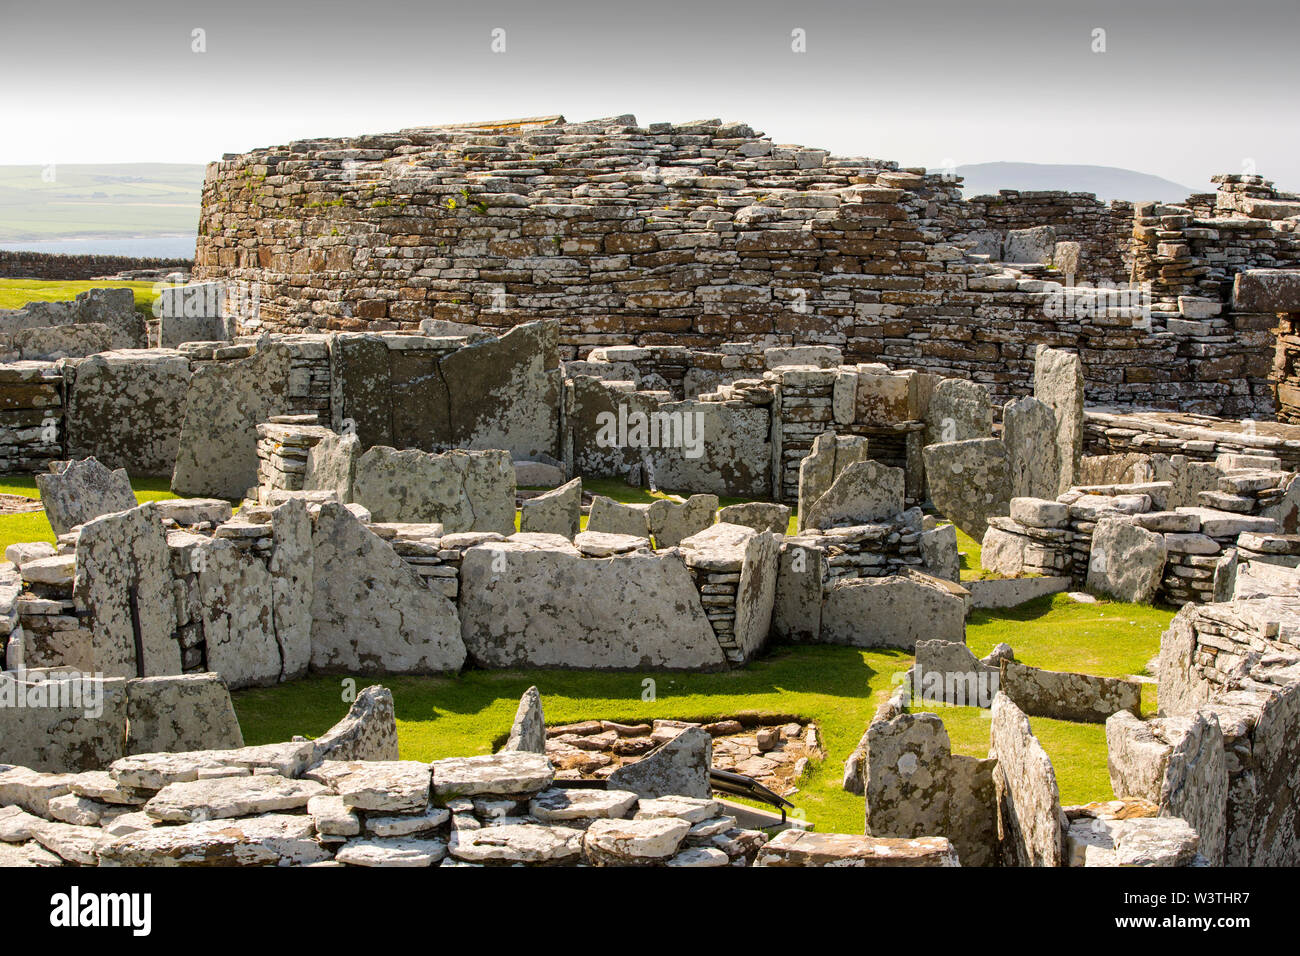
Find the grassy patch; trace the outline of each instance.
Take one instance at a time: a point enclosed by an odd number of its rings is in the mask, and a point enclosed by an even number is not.
[[[1167,629],[1176,611],[1168,608],[1110,602],[1079,604],[1060,594],[1040,598],[1012,609],[974,610],[967,620],[967,644],[977,656],[986,656],[998,642],[1009,643],[1022,663],[1049,670],[1076,672],[1106,677],[1125,677],[1145,674],[1147,662],[1159,653],[1160,635]],[[1154,683],[1142,685],[1143,714],[1153,714],[1156,706]]]
[[[911,656],[897,652],[818,646],[784,647],[740,670],[717,673],[638,674],[549,670],[517,671],[467,671],[453,678],[390,677],[367,682],[382,682],[393,690],[398,718],[399,744],[403,758],[425,760],[492,752],[493,744],[508,733],[520,695],[533,683],[541,689],[548,724],[595,718],[636,721],[658,718],[714,718],[746,712],[811,717],[819,722],[828,757],[810,771],[791,800],[823,832],[863,832],[863,800],[839,789],[843,762],[856,745],[877,705],[893,690],[895,676],[910,667]],[[233,698],[247,744],[284,741],[294,734],[320,735],[346,712],[338,677],[316,676],[288,685],[237,692]],[[647,676],[655,681],[657,700],[641,700]]]
[[[1109,777],[1104,724],[1078,723],[1031,716],[1030,725],[1053,763],[1063,806],[1114,799]],[[928,701],[912,707],[913,712],[933,712],[940,715],[948,732],[953,752],[983,758],[989,755],[991,711],[970,707],[954,707]]]
[[[152,304],[157,297],[153,291],[155,283],[148,281],[93,280],[63,281],[27,279],[0,279],[0,309],[17,309],[35,301],[66,301],[74,299],[80,293],[95,288],[129,288],[133,291],[136,310],[147,317],[152,315]]]

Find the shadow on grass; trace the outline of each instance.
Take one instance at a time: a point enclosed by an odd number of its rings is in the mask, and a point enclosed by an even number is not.
[[[498,731],[489,725],[502,718],[507,731],[519,697],[533,684],[541,689],[546,710],[565,715],[564,722],[578,719],[643,720],[651,717],[704,720],[746,713],[820,718],[820,714],[804,712],[809,694],[855,711],[890,682],[891,675],[910,666],[911,656],[899,651],[872,652],[875,666],[856,647],[777,647],[767,656],[739,669],[711,673],[650,671],[620,672],[549,669],[527,670],[466,670],[456,677],[377,675],[356,679],[356,688],[377,683],[389,687],[394,695],[399,723],[437,722],[446,718],[474,718],[486,740]],[[270,743],[296,735],[319,736],[346,712],[345,675],[313,675],[305,679],[276,687],[238,691],[234,696],[247,743]]]

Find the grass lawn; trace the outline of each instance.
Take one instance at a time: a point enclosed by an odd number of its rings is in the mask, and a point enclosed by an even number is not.
[[[1031,716],[1031,728],[1052,761],[1061,795],[1062,806],[1113,799],[1107,764],[1107,750],[1104,724],[1077,723]],[[914,704],[912,712],[932,712],[940,715],[948,733],[953,752],[983,758],[989,754],[991,711],[972,707],[953,707],[940,703],[926,702]]]
[[[22,279],[0,279],[0,309],[12,309],[21,308],[32,301],[62,301],[74,299],[79,293],[96,288],[131,288],[134,294],[136,309],[147,317],[152,315],[152,304],[156,296],[153,291],[155,283],[150,281],[87,280],[79,281]]]
[[[896,651],[872,651],[826,646],[777,647],[770,655],[740,670],[717,673],[610,673],[555,670],[499,671],[469,670],[454,678],[391,677],[364,681],[385,683],[394,692],[402,757],[421,760],[489,753],[508,733],[520,696],[533,683],[541,690],[547,723],[557,724],[592,718],[635,721],[657,718],[710,719],[747,712],[812,717],[819,722],[828,757],[808,773],[792,800],[822,832],[862,832],[863,800],[839,789],[843,762],[856,745],[877,705],[892,692],[895,676],[910,667],[911,656]],[[238,692],[232,696],[248,745],[283,741],[295,734],[318,736],[346,712],[339,677],[313,676],[293,684]],[[647,703],[641,700],[645,678],[655,680],[656,700]]]

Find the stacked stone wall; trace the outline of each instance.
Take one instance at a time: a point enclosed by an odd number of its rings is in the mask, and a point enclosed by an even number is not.
[[[1269,414],[1274,407],[1267,372],[1251,364],[1261,342],[1242,343],[1215,324],[1179,326],[1161,312],[1148,321],[1053,314],[1048,307],[1053,290],[1044,280],[966,255],[972,211],[953,182],[879,160],[833,157],[823,150],[776,145],[743,124],[636,125],[630,116],[578,124],[555,118],[505,127],[412,130],[379,136],[303,141],[212,163],[205,183],[195,272],[200,276],[261,283],[260,327],[277,330],[416,331],[424,321],[470,323],[500,330],[538,317],[559,319],[561,359],[574,360],[605,346],[717,348],[724,342],[839,345],[850,362],[875,362],[974,379],[988,385],[1000,402],[1027,388],[1038,343],[1078,350],[1084,356],[1090,402],[1186,408],[1213,414]],[[1099,249],[1113,243],[1122,207],[1089,210],[1061,225]],[[1244,249],[1244,263],[1266,257],[1266,243]]]

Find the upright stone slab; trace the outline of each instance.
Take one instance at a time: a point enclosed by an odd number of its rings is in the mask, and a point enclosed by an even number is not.
[[[272,622],[281,660],[280,681],[294,680],[306,675],[311,657],[312,608],[314,587],[314,566],[311,522],[304,502],[300,499],[290,499],[273,510],[271,516],[272,550],[269,562],[272,591]]]
[[[1201,710],[1185,716],[1170,716],[1144,721],[1124,710],[1115,714],[1106,722],[1108,765],[1112,788],[1118,798],[1141,798],[1158,805],[1162,816],[1184,818],[1200,836],[1200,851],[1213,866],[1222,866],[1225,855],[1229,782],[1225,741],[1217,716],[1210,710]]]
[[[163,676],[181,673],[181,650],[175,638],[175,601],[172,585],[171,555],[163,528],[148,504],[130,510],[94,519],[83,526],[77,541],[74,598],[93,636],[94,671],[113,677]]]
[[[1126,517],[1101,517],[1094,530],[1087,574],[1087,588],[1120,601],[1135,603],[1152,603],[1162,580],[1167,555],[1165,535],[1140,528]]]
[[[380,336],[367,334],[344,334],[336,337],[330,351],[332,388],[338,401],[333,411],[335,427],[343,433],[356,435],[363,448],[379,445],[393,445],[395,441],[393,425],[393,391],[389,363],[389,348]]]
[[[502,749],[506,751],[519,751],[546,754],[546,728],[541,696],[536,686],[531,686],[521,698],[507,742]]]
[[[467,549],[462,560],[459,603],[464,641],[475,663],[485,667],[566,667],[620,670],[721,668],[727,663],[702,607],[696,585],[677,551],[638,551],[599,558],[585,558],[576,547],[555,537],[517,536],[506,541],[490,542]]]
[[[771,629],[778,571],[778,560],[781,548],[781,538],[770,532],[758,532],[746,543],[744,560],[736,594],[734,636],[741,653],[747,660],[757,654],[766,643]]]
[[[773,633],[783,641],[816,643],[820,640],[822,597],[822,582],[825,571],[825,551],[811,538],[789,538],[784,541],[779,557],[772,623]]]
[[[788,529],[791,510],[788,505],[765,502],[743,502],[723,507],[719,510],[717,520],[721,523],[736,524],[752,528],[758,531],[770,531],[783,536]]]
[[[651,422],[650,440],[642,453],[647,473],[660,488],[741,497],[760,497],[767,494],[771,486],[771,413],[767,407],[740,402],[689,401],[660,403]],[[653,437],[656,427],[659,434],[657,444]]]
[[[516,458],[559,457],[559,417],[562,375],[558,353],[559,322],[553,319],[519,324],[502,337],[473,343],[441,359],[440,371],[447,388],[451,434],[448,444],[471,449],[506,449]]]
[[[35,479],[47,517],[56,535],[64,534],[73,527],[100,516],[134,508],[138,504],[125,469],[109,470],[92,457],[83,460],[66,462],[57,470],[49,474],[36,474]]]
[[[904,511],[904,473],[902,469],[889,467],[871,459],[852,463],[841,471],[829,488],[811,504],[803,518],[803,527],[825,530],[837,527],[860,525],[894,518]]]
[[[644,538],[649,538],[649,503],[623,503],[601,495],[597,495],[593,497],[587,525],[587,531],[609,534],[627,535]]]
[[[242,748],[245,744],[226,684],[217,672],[136,679],[126,681],[128,731],[126,741],[126,754],[169,753],[208,750],[228,750]]]
[[[927,446],[924,450],[925,468],[931,498],[936,510],[971,537],[979,541],[983,538],[990,518],[1008,514],[1010,498],[1010,467],[1006,448],[1001,440],[989,438],[968,440]]]
[[[157,350],[135,350],[103,353],[70,363],[65,367],[67,454],[70,459],[94,457],[110,469],[122,468],[135,477],[171,475],[176,460],[191,373],[189,360],[182,354]]]
[[[289,347],[283,343],[263,340],[251,357],[220,361],[198,368],[191,379],[172,481],[172,490],[181,495],[239,499],[257,483],[258,462],[256,426],[275,415],[288,413],[288,389],[291,363]]]
[[[557,534],[571,540],[579,533],[580,528],[582,493],[582,484],[580,476],[544,494],[523,500],[520,512],[520,528],[522,532]]]
[[[873,720],[866,731],[867,757],[864,767],[865,833],[877,837],[913,837],[947,835],[950,798],[947,776],[950,742],[942,720],[936,714],[923,712],[918,714],[900,713],[889,719]]]
[[[356,434],[331,434],[325,436],[309,450],[303,488],[309,491],[334,491],[341,503],[348,503],[354,500],[353,496],[356,462],[361,453],[360,442]]]
[[[1048,756],[1031,730],[1028,719],[1005,694],[999,693],[994,700],[992,712],[990,756],[998,760],[995,777],[1003,837],[1005,861],[1010,865],[1058,867],[1063,865],[1065,820],[1053,766]]]
[[[0,765],[13,765],[47,773],[79,772],[102,769],[126,754],[127,700],[124,679],[53,675],[43,680],[33,680],[33,675],[0,672]],[[0,798],[0,804],[11,802]]]
[[[316,759],[322,761],[398,761],[399,754],[394,704],[391,691],[381,685],[372,685],[361,690],[351,705],[346,716],[316,740]]]
[[[869,648],[894,648],[912,652],[918,640],[935,639],[964,642],[965,590],[954,584],[917,572],[906,572],[877,578],[842,578],[825,590],[822,604],[820,637],[823,642]]]
[[[1055,415],[1050,407],[1034,398],[1024,397],[1005,404],[1003,415],[1003,441],[1007,451],[1010,489],[1010,496],[1054,499],[1060,490],[1061,480],[1060,451],[1057,441],[1057,427]]]
[[[187,342],[216,342],[229,340],[237,317],[233,314],[227,319],[225,285],[219,282],[198,283],[191,282],[180,285],[164,285],[155,304],[155,312],[158,317],[158,345],[163,348],[175,348]]]
[[[961,558],[957,540],[955,526],[951,524],[944,524],[921,532],[920,545],[924,570],[933,576],[956,583],[960,583],[960,570]]]
[[[276,684],[280,679],[283,665],[273,621],[273,590],[271,574],[259,557],[243,550],[226,538],[212,538],[201,545],[191,560],[199,568],[197,579],[200,619],[206,644],[208,666],[218,673],[232,689]]]
[[[799,463],[799,479],[797,528],[801,531],[805,528],[815,526],[808,524],[806,517],[813,506],[830,488],[841,473],[852,464],[866,460],[868,449],[867,439],[855,436],[838,437],[833,431],[827,431],[815,439],[810,453]]]
[[[1009,230],[1003,247],[1003,261],[1011,263],[1035,263],[1046,264],[1051,262],[1056,247],[1056,231],[1050,224],[1027,228]]]
[[[1061,476],[1057,493],[1062,493],[1074,484],[1082,454],[1084,425],[1084,378],[1081,359],[1078,354],[1040,345],[1035,352],[1034,397],[1048,406],[1055,414]]]
[[[718,497],[712,494],[695,494],[683,502],[660,498],[650,503],[646,513],[648,528],[658,548],[675,547],[685,538],[704,530],[714,523],[718,506]]]
[[[656,798],[675,795],[704,799],[710,797],[711,789],[709,778],[712,754],[712,737],[701,728],[691,727],[633,763],[623,764],[608,777],[608,789],[630,791],[643,798]]]
[[[508,535],[515,531],[515,472],[509,453],[501,450],[485,451],[453,450],[439,455],[414,449],[396,450],[383,445],[369,448],[357,461],[353,490],[355,501],[367,507],[376,522],[442,523],[446,532],[490,531]]]
[[[629,478],[633,470],[642,468],[645,449],[620,441],[618,421],[630,422],[637,416],[649,416],[655,413],[659,404],[654,394],[630,391],[630,382],[608,383],[587,375],[579,375],[565,381],[565,457],[569,473],[593,477]]]
[[[925,439],[926,445],[992,437],[993,419],[993,406],[989,390],[981,384],[961,378],[945,378],[938,382],[933,391],[927,410]]]
[[[360,523],[342,504],[326,503],[321,509],[313,529],[314,587],[311,666],[316,670],[350,673],[441,673],[458,671],[466,659],[456,607],[443,596],[429,589],[389,545]]]

